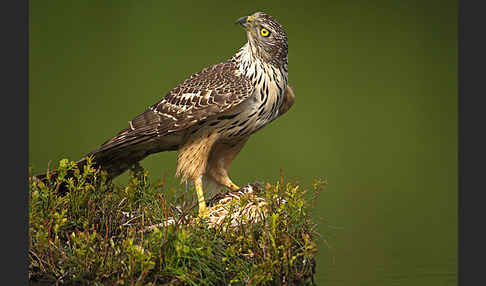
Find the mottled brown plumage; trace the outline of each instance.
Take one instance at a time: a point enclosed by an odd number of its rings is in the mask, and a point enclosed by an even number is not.
[[[200,214],[204,215],[206,208],[203,192],[203,184],[210,189],[224,186],[234,190],[239,188],[229,178],[227,172],[232,161],[247,141],[249,136],[287,111],[293,105],[294,93],[288,83],[287,44],[287,36],[282,26],[270,16],[260,11],[252,15],[240,18],[237,23],[242,25],[247,31],[248,42],[229,60],[206,68],[187,79],[170,91],[158,102],[130,121],[129,126],[104,143],[96,150],[88,154],[93,156],[97,165],[108,172],[111,178],[116,177],[141,160],[151,154],[166,151],[179,150],[177,174],[184,181],[189,180],[194,182],[198,196]],[[82,159],[78,164],[84,164]]]

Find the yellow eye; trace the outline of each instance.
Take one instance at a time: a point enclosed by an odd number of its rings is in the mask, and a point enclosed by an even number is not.
[[[260,32],[261,36],[266,37],[268,37],[270,33],[267,29],[263,28],[260,30]]]

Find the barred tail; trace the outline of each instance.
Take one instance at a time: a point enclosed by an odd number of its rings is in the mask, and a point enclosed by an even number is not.
[[[88,154],[76,164],[81,171],[86,163],[86,157],[93,156],[94,168],[99,168],[107,172],[109,178],[113,179],[126,171],[149,155],[156,152],[175,150],[178,148],[178,144],[175,142],[177,138],[169,136],[161,138],[152,133],[146,134],[141,134],[133,131],[130,127],[121,131],[115,136],[101,145],[98,149]],[[40,180],[47,184],[47,174],[40,174],[29,179]],[[57,176],[57,171],[51,171],[50,176],[51,180]],[[60,192],[66,192],[66,186],[60,186]],[[68,178],[75,175],[67,173]]]
[[[123,130],[111,139],[104,143],[96,150],[86,155],[94,157],[95,166],[100,168],[107,172],[109,177],[112,179],[120,175],[146,157],[155,152],[154,147],[157,146],[153,135],[145,135],[137,134],[137,136],[132,136],[130,127]]]

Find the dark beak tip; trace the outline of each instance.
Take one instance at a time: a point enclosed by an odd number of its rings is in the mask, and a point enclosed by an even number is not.
[[[239,24],[243,26],[247,23],[247,20],[248,16],[246,16],[239,18],[235,23],[235,24]]]

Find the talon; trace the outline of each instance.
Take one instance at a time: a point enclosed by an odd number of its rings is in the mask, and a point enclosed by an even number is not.
[[[230,184],[230,188],[234,191],[238,190],[241,188],[232,182]]]
[[[206,219],[209,215],[209,211],[207,207],[203,207],[205,208],[199,208],[198,218],[202,219]]]

